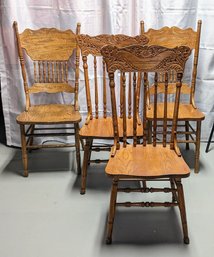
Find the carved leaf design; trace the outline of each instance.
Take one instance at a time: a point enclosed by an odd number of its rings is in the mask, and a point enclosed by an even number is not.
[[[103,46],[108,45],[116,45],[120,47],[128,46],[131,45],[136,44],[140,44],[144,45],[148,43],[148,38],[142,35],[133,37],[121,34],[113,35],[104,34],[96,36],[91,36],[82,34],[78,36],[77,37],[77,42],[81,49],[82,55],[87,55],[91,54],[96,56],[100,56],[101,54],[100,50]]]
[[[150,72],[148,71],[160,72],[174,70],[177,72],[183,72],[186,62],[191,53],[191,48],[184,46],[178,47],[171,49],[165,47],[159,46],[150,46],[134,45],[126,47],[120,48],[110,45],[109,46],[105,46],[101,49],[101,53],[107,66],[108,72],[113,72],[118,69],[125,72],[132,71],[141,71]]]

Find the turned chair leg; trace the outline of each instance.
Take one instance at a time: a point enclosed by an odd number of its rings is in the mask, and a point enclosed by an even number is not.
[[[177,200],[177,196],[175,191],[172,191],[172,202],[176,202]],[[171,189],[175,189],[175,186],[174,179],[171,178],[170,181]]]
[[[33,144],[34,138],[35,137],[31,136],[29,141],[29,145],[32,146]],[[31,125],[30,134],[33,134],[34,132],[35,125],[33,125],[35,124]],[[29,151],[30,154],[32,151],[32,149],[27,150]]]
[[[85,194],[86,188],[86,182],[87,174],[88,162],[90,150],[90,140],[86,139],[86,142],[84,146],[84,150],[83,165],[82,171],[81,182],[81,187],[80,194]]]
[[[77,124],[79,123],[75,124],[75,140],[76,152],[76,156],[77,170],[78,174],[81,174],[81,163],[80,148],[80,144],[79,129],[79,124]]]
[[[185,244],[189,244],[188,230],[187,223],[186,215],[185,204],[184,198],[183,187],[180,179],[178,180],[176,180],[177,189],[178,195],[178,202],[181,218],[183,231],[184,239],[183,239]]]
[[[107,230],[106,244],[111,244],[112,242],[112,238],[113,226],[115,214],[116,208],[117,191],[118,185],[118,179],[113,178],[112,185],[111,193],[110,204],[108,217]]]
[[[199,162],[200,150],[200,146],[201,130],[201,121],[197,121],[196,128],[196,141],[195,156],[195,173],[198,173],[199,171]]]
[[[93,139],[91,139],[90,142],[89,152],[88,159],[88,165],[90,165],[91,155],[93,142]]]
[[[27,149],[26,144],[25,129],[25,125],[20,125],[21,138],[22,154],[22,158],[24,170],[23,176],[26,177],[28,177],[28,162]]]
[[[209,139],[207,144],[205,152],[207,153],[209,151],[210,143],[211,143],[214,131],[214,122],[212,128],[212,129],[210,133]]]
[[[189,134],[186,133],[189,133],[189,121],[185,121],[185,129],[186,135],[185,133],[186,141],[190,140],[189,139]],[[187,141],[186,146],[186,150],[189,150],[189,144]]]

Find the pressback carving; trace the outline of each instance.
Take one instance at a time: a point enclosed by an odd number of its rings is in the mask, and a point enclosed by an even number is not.
[[[101,48],[106,45],[116,45],[120,47],[136,44],[140,44],[144,45],[148,43],[148,41],[149,41],[147,37],[143,35],[133,37],[121,34],[113,35],[104,34],[96,36],[91,36],[82,34],[78,36],[77,37],[77,42],[81,49],[82,55],[86,55],[92,54],[96,56],[100,56],[101,54]]]
[[[71,55],[72,55],[73,51],[76,47],[76,34],[71,31],[72,30],[61,31],[54,28],[41,28],[43,29],[35,30],[27,29],[22,33],[20,35],[21,46],[26,50],[28,55],[30,56],[32,60],[38,60],[36,61],[42,60],[53,61],[64,61],[68,60]]]
[[[151,71],[158,72],[165,72],[170,70],[174,70],[177,72],[183,72],[186,61],[191,53],[191,49],[189,47],[183,46],[178,47],[171,49],[165,47],[159,46],[148,46],[136,45],[119,48],[115,46],[110,45],[108,46],[104,46],[101,50],[104,60],[107,66],[108,72],[113,72],[116,70],[127,71],[131,72],[138,71],[142,71],[147,72]]]

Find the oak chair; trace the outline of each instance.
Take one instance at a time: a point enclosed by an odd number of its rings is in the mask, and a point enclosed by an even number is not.
[[[146,44],[148,41],[145,36],[140,36],[132,37],[124,35],[110,35],[104,34],[96,36],[82,35],[77,36],[79,48],[80,46],[83,63],[87,108],[87,117],[84,125],[80,130],[80,137],[85,140],[83,166],[82,170],[81,187],[80,193],[85,195],[86,187],[86,181],[88,165],[91,163],[107,162],[109,160],[99,160],[101,159],[91,160],[90,156],[92,151],[110,151],[110,147],[109,144],[94,144],[94,140],[98,139],[111,140],[113,139],[113,132],[112,119],[110,116],[109,106],[110,101],[109,96],[109,91],[106,85],[107,81],[106,74],[106,66],[102,59],[100,51],[103,46],[107,44],[114,44],[124,46],[135,44]],[[133,120],[131,116],[132,103],[131,98],[132,92],[130,83],[132,74],[130,73],[127,79],[129,84],[129,97],[128,95],[129,115],[127,120],[128,128],[128,136],[132,136],[131,131]],[[119,131],[122,131],[122,120],[123,106],[122,95],[120,94],[120,112],[120,116],[118,119],[120,126]],[[142,126],[139,121],[137,128],[138,135],[142,135]],[[122,81],[122,76],[120,76],[120,81]],[[93,80],[89,78],[93,76]]]
[[[148,37],[149,41],[148,45],[158,45],[166,47],[173,48],[177,46],[187,46],[194,51],[194,56],[193,58],[191,84],[183,83],[181,94],[185,95],[186,99],[190,99],[187,101],[181,100],[180,108],[178,117],[180,130],[176,132],[178,134],[185,135],[185,139],[178,139],[178,143],[186,143],[186,149],[189,150],[189,143],[195,144],[195,155],[194,168],[195,174],[199,172],[200,141],[201,135],[201,123],[205,117],[203,113],[196,107],[195,100],[195,93],[198,61],[200,40],[201,26],[202,22],[199,19],[197,26],[197,31],[195,31],[191,28],[183,29],[176,27],[164,27],[158,30],[150,29],[146,32],[144,32],[144,23],[145,22],[141,21],[141,33]],[[174,94],[175,92],[173,84],[175,83],[175,75],[173,69],[169,74],[169,87],[168,94]],[[148,125],[151,129],[151,124],[153,121],[153,104],[148,101],[148,114],[147,112]],[[170,103],[168,110],[168,114],[167,115],[170,120],[172,120],[173,113],[172,112],[173,109]],[[164,75],[159,72],[158,77],[159,82],[164,82]],[[148,97],[148,100],[153,93],[154,95],[154,88],[155,87],[151,88]],[[161,90],[163,90],[164,86],[163,85]],[[194,122],[195,126],[191,123]]]
[[[122,48],[114,46],[106,46],[102,48],[101,52],[106,63],[109,77],[109,84],[111,92],[112,116],[114,131],[114,146],[112,147],[110,159],[106,167],[106,174],[112,178],[112,186],[107,228],[107,235],[106,244],[112,243],[112,235],[116,206],[133,207],[178,206],[180,210],[184,237],[184,243],[189,244],[184,197],[181,179],[189,176],[190,170],[181,155],[176,140],[177,123],[180,93],[182,89],[182,77],[185,64],[191,52],[189,48],[185,46],[178,47],[170,49],[160,46],[147,46],[135,45]],[[136,75],[133,76],[133,139],[132,143],[127,144],[126,102],[124,101],[122,143],[119,142],[119,128],[116,98],[115,90],[118,86],[115,81],[115,74],[116,70],[121,70],[124,77],[126,72],[142,72],[143,82],[141,85],[144,93],[143,102],[143,132],[142,143],[137,143],[137,104],[138,100],[136,82]],[[138,192],[142,193],[155,192],[159,192],[172,193],[172,202],[117,202],[117,192]],[[154,77],[154,85],[155,89],[154,98],[154,104],[153,139],[152,145],[147,143],[148,135],[146,113],[147,113],[148,75]],[[168,74],[172,69],[176,71],[176,83],[174,85],[176,93],[173,112],[172,123],[172,129],[170,135],[167,134],[168,130],[167,122],[168,94],[167,95],[169,80]],[[131,188],[118,187],[118,184],[125,181],[135,182],[150,181],[159,181],[168,181],[170,186],[166,188],[150,188],[143,186]],[[158,97],[157,97],[159,85],[158,80],[158,72],[165,73],[164,90],[163,96],[164,114],[163,119],[159,120],[158,116],[159,112]],[[162,131],[163,143],[159,143],[157,139],[157,123],[162,122]],[[125,100],[126,88],[125,82],[123,85],[124,100]],[[167,143],[167,135],[170,136],[170,143]]]
[[[79,124],[81,117],[79,112],[78,99],[79,69],[79,56],[80,52],[76,42],[76,34],[80,35],[80,24],[78,23],[76,29],[76,33],[70,30],[63,31],[53,28],[42,28],[38,30],[33,30],[27,29],[19,34],[17,22],[14,22],[14,26],[17,42],[18,53],[20,61],[23,82],[26,102],[25,111],[18,115],[16,121],[20,125],[21,135],[22,156],[24,168],[24,176],[28,177],[28,160],[27,151],[39,148],[72,147],[76,146],[76,157],[78,173],[81,173],[80,158],[79,131]],[[65,143],[49,143],[39,144],[34,142],[34,137],[53,137],[70,136],[75,135],[75,144]],[[65,100],[63,104],[55,103],[47,103],[48,99],[53,99],[53,94],[60,94],[64,98],[69,99],[69,101]],[[69,78],[71,69],[70,60],[70,56],[74,56],[76,64],[74,70],[75,74],[75,78]],[[42,94],[46,94],[46,104],[35,104],[36,99],[41,99]],[[73,79],[75,81],[72,85],[69,81]],[[32,100],[32,94],[34,97]]]

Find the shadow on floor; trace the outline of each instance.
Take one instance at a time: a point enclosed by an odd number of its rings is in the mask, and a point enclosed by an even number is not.
[[[39,149],[40,150],[35,150],[28,154],[29,174],[39,172],[37,173],[48,172],[73,171],[74,169],[74,158],[75,152],[73,151],[66,151],[51,149],[46,150],[48,149],[43,150]],[[11,173],[21,175],[23,174],[23,169],[21,151],[20,149],[17,149],[14,154],[14,155],[9,161],[2,172],[2,175],[10,174]]]
[[[146,245],[169,244],[183,244],[183,236],[181,224],[180,220],[180,216],[175,209],[177,207],[166,208],[162,208],[158,207],[151,210],[144,208],[137,210],[133,208],[129,209],[119,208],[116,211],[116,213],[113,231],[112,242],[113,245],[130,244],[139,245]],[[102,244],[104,248],[106,238],[106,234],[107,216],[105,225],[101,223],[99,227],[105,226],[105,229],[103,231]],[[100,220],[104,221],[104,218]]]

